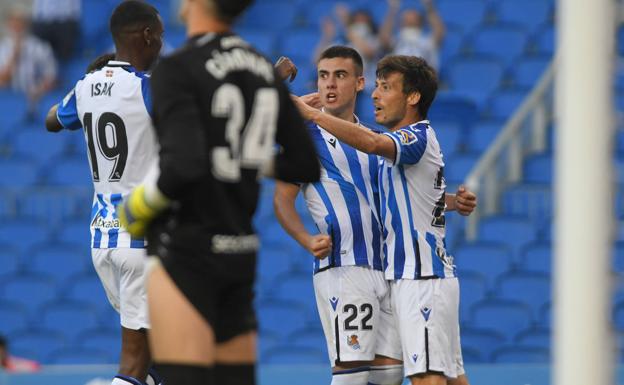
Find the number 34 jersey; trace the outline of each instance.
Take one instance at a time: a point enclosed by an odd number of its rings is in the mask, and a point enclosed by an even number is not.
[[[94,198],[91,217],[92,248],[115,248],[119,247],[144,248],[146,244],[144,239],[133,239],[119,224],[116,207],[133,188],[142,183],[147,178],[156,178],[158,158],[158,146],[151,118],[151,99],[149,77],[144,73],[135,70],[128,62],[111,61],[101,69],[86,75],[64,99],[59,105],[57,115],[59,121],[66,129],[73,130],[84,128],[84,132],[94,188]]]

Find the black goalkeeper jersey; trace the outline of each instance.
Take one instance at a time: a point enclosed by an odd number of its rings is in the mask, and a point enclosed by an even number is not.
[[[148,232],[149,251],[161,255],[174,250],[192,254],[210,252],[212,235],[232,235],[237,236],[253,234],[252,217],[256,209],[259,192],[259,180],[261,169],[273,158],[275,177],[284,181],[304,183],[318,181],[320,170],[314,147],[302,119],[290,98],[288,90],[278,78],[271,63],[239,37],[232,34],[208,34],[191,38],[184,47],[162,60],[152,74],[152,88],[154,123],[160,143],[160,174],[157,187],[174,202],[173,206],[153,223]]]

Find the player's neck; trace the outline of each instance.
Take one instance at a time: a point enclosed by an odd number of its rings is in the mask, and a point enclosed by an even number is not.
[[[355,109],[353,105],[348,107],[341,110],[330,110],[324,107],[324,111],[330,115],[331,115],[340,119],[351,122],[355,122],[356,121],[354,113]]]
[[[412,113],[408,111],[404,117],[397,123],[392,127],[388,129],[391,131],[395,131],[409,125],[413,124],[422,120],[424,120],[423,119],[417,111]]]
[[[149,68],[149,64],[145,62],[142,58],[135,54],[131,51],[128,51],[122,48],[118,48],[115,56],[115,60],[130,63],[136,70],[141,71],[147,71]]]
[[[211,33],[217,33],[219,34],[229,32],[231,31],[231,25],[212,17],[199,13],[191,13],[188,18],[187,27],[187,36],[189,37],[201,35]]]

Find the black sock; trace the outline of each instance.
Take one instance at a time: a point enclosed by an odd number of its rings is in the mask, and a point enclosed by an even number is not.
[[[219,382],[215,382],[215,372],[214,367],[177,364],[166,364],[156,363],[154,367],[163,380],[163,385],[189,385],[193,384],[210,385],[214,385]]]
[[[215,372],[216,384],[221,385],[256,385],[255,372],[255,364],[242,364],[234,365],[216,364],[214,368]]]

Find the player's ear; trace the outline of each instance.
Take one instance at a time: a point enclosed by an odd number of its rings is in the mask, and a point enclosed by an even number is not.
[[[414,106],[420,101],[421,96],[420,92],[413,92],[408,95],[407,102],[409,105]]]
[[[356,91],[358,92],[362,91],[365,87],[365,80],[364,76],[358,76],[356,86]]]
[[[146,27],[143,31],[143,38],[147,46],[151,46],[152,42],[152,32],[150,27]]]

